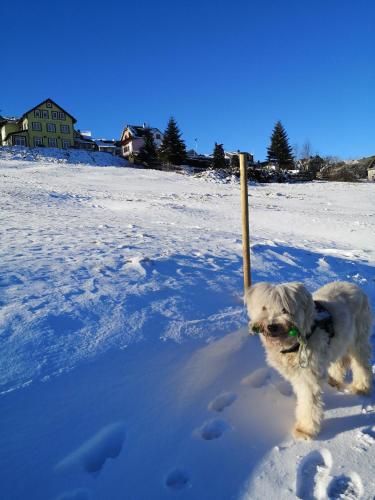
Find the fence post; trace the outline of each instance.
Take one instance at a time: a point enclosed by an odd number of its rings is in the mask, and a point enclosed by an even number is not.
[[[243,260],[244,288],[245,294],[247,290],[251,285],[250,251],[249,238],[249,221],[248,198],[247,164],[247,153],[239,153],[240,169],[241,193],[242,228],[242,238]]]

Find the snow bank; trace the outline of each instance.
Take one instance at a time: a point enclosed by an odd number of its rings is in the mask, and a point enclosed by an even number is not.
[[[17,160],[27,162],[70,164],[101,166],[117,166],[119,167],[128,166],[128,162],[122,158],[103,152],[89,151],[73,149],[47,148],[28,148],[17,146],[12,147],[0,147],[0,160],[8,160],[6,161]]]

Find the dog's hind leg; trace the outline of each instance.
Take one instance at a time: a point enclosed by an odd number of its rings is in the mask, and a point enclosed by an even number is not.
[[[365,296],[360,310],[355,322],[356,328],[356,337],[354,343],[349,350],[353,380],[349,387],[349,391],[355,394],[367,395],[371,392],[372,382],[372,373],[370,361],[371,359],[371,348],[369,340],[372,326],[372,316],[367,297]]]
[[[364,341],[361,338],[361,342],[357,342],[356,346],[350,349],[350,358],[352,373],[352,383],[348,386],[348,391],[354,394],[365,395],[370,394],[372,385],[372,373],[370,363],[371,349],[368,341]]]
[[[330,365],[328,371],[328,383],[333,387],[337,388],[337,390],[342,391],[346,388],[345,379],[346,373],[350,365],[350,356],[344,356],[335,362]]]
[[[296,415],[296,420],[292,435],[296,438],[305,439],[311,439],[318,434],[323,416],[323,410],[322,393],[323,379],[318,379],[311,371],[307,372],[307,369],[303,377],[299,377],[291,381],[297,398]]]

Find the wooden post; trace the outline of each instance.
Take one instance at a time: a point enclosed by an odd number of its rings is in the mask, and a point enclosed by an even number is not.
[[[249,240],[249,224],[248,201],[248,192],[247,169],[247,153],[239,153],[241,188],[241,200],[242,222],[242,237],[243,259],[244,287],[245,294],[247,290],[251,285],[250,251]]]

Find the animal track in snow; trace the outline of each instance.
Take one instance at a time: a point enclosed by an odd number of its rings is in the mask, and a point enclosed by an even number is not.
[[[230,427],[227,422],[221,419],[214,419],[207,422],[195,432],[203,439],[206,440],[213,440],[221,437],[224,432],[230,429]]]
[[[227,407],[233,404],[237,397],[236,393],[230,392],[225,392],[216,397],[215,399],[210,402],[208,406],[208,410],[212,411],[221,412]]]
[[[265,385],[269,379],[270,377],[270,372],[268,368],[264,367],[265,368],[260,368],[256,370],[241,380],[241,384],[245,385],[249,385],[254,388],[259,388]]]
[[[77,466],[91,474],[98,474],[101,470],[108,458],[116,458],[121,452],[125,436],[124,427],[122,423],[116,423],[107,426],[100,431],[84,443],[77,449],[56,465],[56,470],[63,470]]]
[[[322,499],[326,498],[327,485],[329,477],[329,471],[332,465],[332,458],[331,453],[326,448],[320,451],[318,450],[311,451],[307,456],[303,458],[298,467],[297,474],[296,496],[303,500],[309,500]]]
[[[167,487],[173,490],[181,490],[183,489],[191,486],[191,484],[189,476],[184,470],[180,469],[176,469],[172,470],[167,476],[165,483]]]
[[[330,500],[337,500],[341,499],[348,500],[355,500],[360,498],[363,494],[363,487],[362,482],[358,474],[352,471],[349,475],[341,475],[333,478],[328,488],[327,495]]]
[[[85,489],[80,488],[78,489],[66,492],[63,493],[58,496],[56,500],[90,500],[91,497],[89,491]]]
[[[371,446],[375,444],[375,427],[368,427],[368,428],[361,430],[363,431],[358,431],[356,438],[357,438],[357,442],[356,449],[362,451],[367,451]]]

